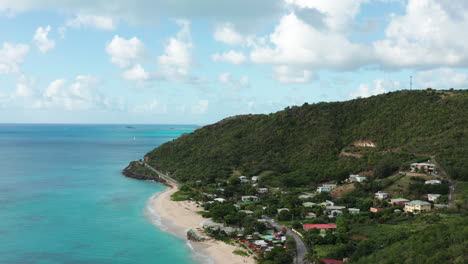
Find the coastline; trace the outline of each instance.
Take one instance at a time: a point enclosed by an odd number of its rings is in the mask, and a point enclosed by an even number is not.
[[[163,230],[182,239],[187,242],[187,246],[192,250],[193,256],[193,260],[197,263],[224,264],[255,264],[253,257],[246,257],[234,254],[233,251],[237,249],[243,249],[236,246],[227,244],[221,241],[218,241],[211,238],[202,242],[194,242],[186,240],[186,232],[191,229],[196,230],[202,228],[203,222],[208,220],[195,212],[202,210],[193,203],[189,201],[176,202],[171,200],[171,195],[177,191],[179,187],[169,184],[165,185],[169,185],[169,189],[156,193],[149,199],[147,211],[153,217],[152,222]]]

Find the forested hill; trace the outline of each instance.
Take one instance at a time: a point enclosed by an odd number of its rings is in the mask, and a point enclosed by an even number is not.
[[[162,145],[146,155],[149,163],[156,168],[173,173],[173,177],[182,181],[199,180],[206,182],[213,182],[217,179],[226,179],[233,175],[260,175],[266,184],[289,187],[309,185],[329,180],[342,180],[350,173],[368,171],[382,174],[415,161],[424,161],[433,156],[452,178],[468,181],[468,91],[460,90],[437,91],[429,89],[416,91],[399,91],[371,97],[343,102],[308,104],[287,108],[277,113],[266,115],[247,115],[231,117],[212,125],[206,126]]]

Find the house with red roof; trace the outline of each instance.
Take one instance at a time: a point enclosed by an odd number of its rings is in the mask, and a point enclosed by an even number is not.
[[[306,232],[307,231],[311,229],[318,229],[322,232],[325,232],[325,230],[330,229],[335,230],[336,228],[336,224],[303,224],[303,228]]]

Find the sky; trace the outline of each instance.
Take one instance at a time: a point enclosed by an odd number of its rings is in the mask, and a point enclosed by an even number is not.
[[[288,106],[322,102],[342,101],[405,89],[468,89],[468,0],[240,0],[232,1],[210,0],[92,0],[0,0],[0,123],[90,123],[209,124],[233,115],[246,114],[267,114],[281,110]]]

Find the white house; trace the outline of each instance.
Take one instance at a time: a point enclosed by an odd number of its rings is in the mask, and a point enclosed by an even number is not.
[[[242,203],[243,202],[245,203],[258,201],[258,197],[256,196],[241,196]]]
[[[350,183],[355,182],[362,182],[367,181],[367,178],[363,176],[357,175],[350,175],[347,181]]]
[[[427,163],[413,163],[409,166],[411,167],[411,172],[422,171],[427,173],[431,173],[435,172],[436,168],[436,166],[435,164]]]
[[[342,211],[338,210],[332,210],[329,215],[329,218],[335,217],[339,215],[342,215],[343,213]]]
[[[252,176],[251,179],[254,183],[255,182],[259,180],[259,176]]]
[[[348,208],[349,213],[353,214],[361,212],[360,211],[360,209],[356,208]]]
[[[312,206],[316,205],[316,203],[310,202],[304,202],[302,205],[305,207],[314,207]]]
[[[268,188],[260,188],[258,189],[258,193],[259,193],[263,194],[268,192]]]
[[[381,200],[382,200],[388,197],[388,194],[384,192],[378,191],[379,192],[375,193],[375,198]]]
[[[318,216],[314,213],[312,212],[309,212],[305,217],[306,219],[315,218]]]
[[[346,208],[345,206],[336,206],[332,205],[334,206],[326,206],[326,210],[329,211],[338,210],[342,210]]]
[[[324,202],[320,203],[320,205],[325,207],[330,206],[334,206],[334,202],[327,200]]]
[[[433,184],[431,185],[437,184],[441,184],[441,181],[439,180],[428,180],[424,182],[426,183],[424,184]]]
[[[307,194],[303,194],[301,195],[297,198],[302,199],[307,199],[315,197],[313,196],[315,195]]]
[[[428,201],[436,202],[436,200],[442,195],[438,194],[429,194],[427,195],[428,197]]]
[[[245,213],[249,216],[252,216],[254,212],[250,210],[240,210],[240,212],[244,212]]]
[[[249,178],[246,176],[241,176],[239,178],[241,183],[243,183],[241,184],[249,183]]]
[[[335,184],[323,184],[323,185],[318,187],[317,190],[317,192],[321,193],[322,192],[329,192],[338,186]]]
[[[224,202],[227,201],[223,198],[215,198],[214,201],[220,202]]]

